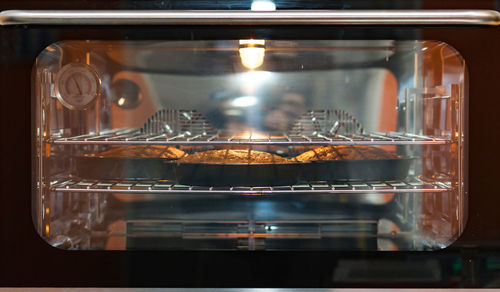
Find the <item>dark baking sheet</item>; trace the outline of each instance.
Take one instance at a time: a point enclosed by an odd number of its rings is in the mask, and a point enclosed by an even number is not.
[[[304,182],[319,181],[326,181],[330,182],[341,181],[377,181],[398,180],[405,179],[408,175],[410,165],[412,158],[399,158],[397,159],[371,160],[347,160],[319,161],[305,162],[300,167],[299,180]]]
[[[299,163],[269,164],[215,164],[193,163],[178,163],[176,171],[178,183],[186,185],[203,186],[268,186],[289,185],[296,184],[299,172]]]
[[[75,173],[78,177],[92,179],[156,179],[175,180],[175,159],[159,158],[109,157],[80,156],[74,158],[75,162]]]
[[[279,186],[318,181],[376,181],[401,180],[407,177],[412,158],[377,160],[354,160],[318,161],[299,163],[271,164],[213,164],[191,163],[180,163],[176,160],[161,158],[125,158],[80,156],[82,157],[74,157],[75,175],[82,178],[93,179],[159,179],[175,181],[180,184],[198,186]]]

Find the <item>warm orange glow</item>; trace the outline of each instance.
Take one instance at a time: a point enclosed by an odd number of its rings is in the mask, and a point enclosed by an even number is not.
[[[46,224],[45,227],[45,232],[47,236],[48,236],[50,232],[50,228],[48,224]]]
[[[239,42],[240,46],[244,45],[251,46],[258,46],[256,45],[264,46],[265,44],[265,40],[253,39],[249,39],[245,40],[239,40]]]
[[[45,156],[48,157],[50,156],[51,149],[50,144],[45,144]]]
[[[239,139],[267,139],[268,137],[267,135],[263,134],[262,133],[245,131],[246,132],[243,132],[234,136],[234,138]]]
[[[249,69],[255,69],[261,66],[264,62],[265,50],[264,48],[256,48],[253,47],[249,48],[240,48],[239,51],[243,66],[244,66]]]
[[[248,40],[240,40],[239,43],[240,47],[239,50],[240,56],[243,66],[249,69],[255,69],[263,65],[265,53],[265,40],[256,40],[250,39]]]
[[[50,209],[48,208],[45,209],[45,214],[49,214],[50,213]]]

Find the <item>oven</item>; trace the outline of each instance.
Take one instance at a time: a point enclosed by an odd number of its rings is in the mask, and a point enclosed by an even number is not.
[[[360,10],[350,7],[308,6],[260,0],[229,5],[169,2],[162,10],[117,9],[112,2],[105,10],[45,10],[11,9],[0,12],[2,48],[2,115],[4,130],[2,141],[1,250],[7,270],[0,276],[6,286],[333,287],[497,287],[500,273],[500,221],[496,188],[498,157],[496,149],[500,56],[500,13],[491,9],[425,10],[415,1],[410,10]]]

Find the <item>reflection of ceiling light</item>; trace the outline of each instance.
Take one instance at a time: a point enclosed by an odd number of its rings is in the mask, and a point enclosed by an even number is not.
[[[254,95],[257,90],[264,84],[269,81],[272,76],[272,73],[267,71],[249,71],[239,75],[239,81],[241,85],[241,91],[246,95]]]
[[[243,81],[248,82],[248,81],[255,82],[263,82],[267,80],[271,77],[272,73],[268,71],[250,71],[242,74]]]
[[[234,99],[231,103],[232,106],[237,107],[248,107],[256,105],[258,103],[258,99],[254,96],[242,96]]]
[[[376,205],[381,205],[386,204],[392,200],[395,194],[391,193],[368,193],[361,197],[363,202],[366,203]]]
[[[123,106],[125,102],[126,99],[124,97],[120,97],[117,102],[119,106]]]
[[[242,63],[246,68],[251,69],[255,69],[259,67],[263,64],[264,60],[265,52],[265,40],[255,40],[251,39],[249,40],[240,40],[239,43],[240,46],[239,51]]]
[[[251,10],[254,11],[272,11],[276,10],[276,6],[272,1],[266,0],[254,0],[251,5]]]
[[[251,131],[244,131],[244,132],[236,134],[234,137],[234,138],[239,139],[266,139],[270,137],[268,135],[257,132]]]

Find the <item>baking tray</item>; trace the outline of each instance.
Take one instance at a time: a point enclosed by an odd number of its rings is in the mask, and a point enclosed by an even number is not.
[[[116,180],[159,179],[176,181],[181,184],[196,186],[274,186],[291,185],[302,182],[326,181],[330,182],[341,181],[376,181],[399,180],[407,178],[412,158],[387,159],[383,160],[351,160],[317,161],[297,163],[269,164],[215,164],[193,163],[179,163],[177,159],[157,158],[125,158],[80,156],[74,157],[75,175],[82,178],[93,179]]]
[[[254,186],[277,186],[292,185],[297,183],[299,172],[299,163],[269,164],[217,164],[195,163],[177,163],[176,173],[178,182],[185,185],[202,186],[245,186],[249,187]]]
[[[152,179],[175,180],[175,163],[176,159],[160,158],[118,157],[86,156],[74,157],[75,173],[78,177],[90,179],[114,179],[118,180],[127,179]]]
[[[300,167],[299,176],[299,180],[307,182],[316,181],[325,181],[329,182],[342,181],[379,181],[398,180],[405,179],[408,175],[410,165],[413,158],[397,158],[393,159],[371,160],[341,160],[304,162]]]

